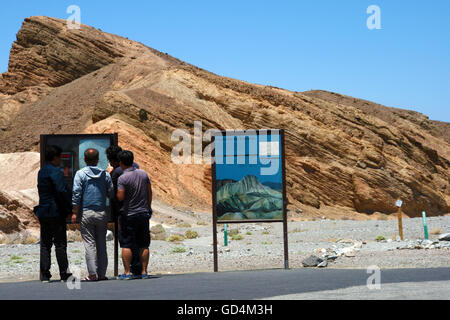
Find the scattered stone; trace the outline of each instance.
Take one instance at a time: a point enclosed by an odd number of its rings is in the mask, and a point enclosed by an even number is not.
[[[108,230],[107,229],[106,236],[106,241],[112,241],[114,239],[114,235],[112,231]]]
[[[151,239],[154,240],[164,240],[167,238],[167,234],[164,228],[161,224],[154,225],[156,226],[151,227],[150,231]]]
[[[303,267],[316,267],[321,263],[324,261],[324,260],[316,256],[312,255],[311,256],[303,260],[302,259],[302,263]]]
[[[362,248],[363,243],[360,241],[356,241],[353,246],[354,248],[358,249]]]
[[[343,254],[347,257],[354,257],[356,256],[356,252],[353,250],[351,250],[346,252]]]
[[[327,267],[327,260],[326,259],[324,260],[317,265],[317,267],[321,268],[326,267]]]
[[[439,235],[438,239],[440,240],[438,241],[450,241],[450,233],[447,233]]]

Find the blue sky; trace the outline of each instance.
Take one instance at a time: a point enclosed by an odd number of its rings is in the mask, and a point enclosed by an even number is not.
[[[323,89],[366,99],[389,106],[410,109],[424,113],[432,119],[450,122],[450,0],[420,1],[349,0],[341,1],[326,0],[308,1],[234,1],[148,1],[34,1],[16,0],[2,2],[0,13],[0,72],[6,71],[10,47],[25,17],[39,15],[67,18],[66,8],[73,3],[81,8],[81,22],[109,32],[127,37],[218,74],[256,83],[275,86],[297,91]],[[366,25],[368,5],[379,5],[381,12],[381,30],[369,30]]]

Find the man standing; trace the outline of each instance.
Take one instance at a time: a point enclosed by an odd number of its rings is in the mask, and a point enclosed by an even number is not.
[[[124,172],[118,179],[118,186],[117,197],[119,201],[124,201],[119,218],[120,229],[119,234],[119,239],[122,250],[122,258],[124,266],[124,273],[117,278],[123,280],[132,279],[130,272],[130,265],[132,258],[132,252],[131,248],[135,247],[139,248],[142,269],[141,274],[143,279],[148,278],[147,269],[149,257],[150,234],[149,227],[149,220],[151,216],[151,212],[152,192],[150,179],[145,171],[133,167],[133,163],[134,157],[132,151],[121,151],[118,156],[120,162],[120,166]]]
[[[72,200],[73,207],[72,222],[77,223],[77,217],[80,222],[80,231],[84,243],[85,249],[86,260],[89,276],[81,280],[87,281],[106,280],[106,273],[108,262],[107,255],[106,236],[108,219],[106,209],[106,197],[112,198],[114,194],[113,186],[111,178],[109,174],[97,166],[99,159],[99,153],[97,149],[90,148],[85,151],[84,156],[84,160],[87,166],[77,171],[74,181]]]
[[[114,194],[117,195],[117,185],[118,179],[123,173],[122,169],[119,162],[118,155],[122,150],[122,148],[116,145],[112,145],[106,149],[107,158],[110,164],[110,167],[108,167],[107,172],[109,172],[111,176],[114,188]],[[133,278],[140,278],[142,271],[142,266],[140,260],[140,253],[138,247],[131,248],[132,252],[132,258],[130,268]],[[120,207],[122,206],[122,202],[118,201],[117,197],[114,197],[111,202],[111,210],[114,217],[118,217],[120,213]],[[133,162],[133,167],[139,170],[139,165],[135,162]]]
[[[38,181],[39,205],[33,209],[40,222],[40,277],[42,282],[49,282],[51,277],[50,269],[51,265],[51,248],[53,243],[55,246],[55,251],[60,273],[61,281],[65,281],[72,275],[68,271],[67,246],[66,223],[66,216],[70,215],[71,207],[70,199],[71,195],[69,187],[65,183],[63,175],[60,169],[62,148],[56,146],[47,146],[45,153],[45,158],[46,164],[38,171]]]

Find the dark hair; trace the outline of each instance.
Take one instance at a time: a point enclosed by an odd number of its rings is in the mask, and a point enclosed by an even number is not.
[[[130,167],[133,165],[134,160],[134,156],[132,152],[127,150],[123,150],[118,154],[118,158],[120,162],[122,162],[125,166]]]
[[[110,145],[106,150],[106,153],[108,161],[118,161],[118,155],[122,150],[122,148],[118,146],[114,145]]]
[[[98,150],[93,148],[90,148],[86,150],[85,149],[84,156],[86,164],[95,164],[99,159],[99,154]]]
[[[45,148],[45,161],[49,162],[53,161],[54,157],[60,157],[62,152],[62,149],[58,146],[54,145],[50,145]]]

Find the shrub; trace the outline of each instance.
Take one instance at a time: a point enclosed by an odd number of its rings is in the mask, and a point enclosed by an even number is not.
[[[267,230],[265,230],[261,233],[264,235],[268,235],[271,233]]]
[[[174,247],[171,252],[174,253],[182,253],[186,252],[186,248],[184,247]]]
[[[378,221],[383,221],[388,220],[388,216],[384,214],[380,214],[377,218]]]
[[[244,239],[244,236],[239,234],[234,234],[236,235],[232,235],[231,240],[240,240]]]
[[[376,241],[383,241],[387,239],[383,236],[381,235],[380,235],[376,237],[375,240]]]
[[[309,231],[306,229],[296,228],[292,230],[287,233],[295,233]]]
[[[228,232],[229,235],[231,236],[239,234],[239,230],[236,228],[234,229],[230,229]]]
[[[34,244],[39,240],[33,236],[30,235],[30,236],[25,237],[25,238],[22,243],[25,244]]]
[[[25,262],[23,258],[21,257],[16,255],[12,255],[10,258],[10,262],[18,264],[23,263]]]
[[[186,239],[194,239],[198,237],[198,233],[195,231],[191,230],[187,230],[184,235]]]
[[[166,240],[170,242],[182,242],[184,240],[184,236],[180,234],[173,234],[166,239]]]
[[[182,222],[184,223],[181,223],[177,224],[177,227],[180,228],[191,228],[191,225],[188,223]]]
[[[204,221],[201,221],[201,220],[197,222],[197,225],[206,225],[208,224]]]
[[[252,235],[252,234],[249,230],[248,232],[247,230],[246,235]]]

